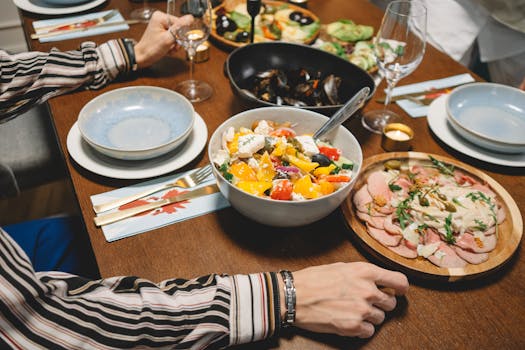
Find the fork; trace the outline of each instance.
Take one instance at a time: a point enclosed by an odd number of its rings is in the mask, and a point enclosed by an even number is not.
[[[179,177],[172,182],[160,185],[141,192],[104,203],[92,206],[96,214],[112,209],[157,192],[174,187],[185,188],[192,188],[204,182],[208,176],[212,173],[212,166],[209,164],[189,174]]]

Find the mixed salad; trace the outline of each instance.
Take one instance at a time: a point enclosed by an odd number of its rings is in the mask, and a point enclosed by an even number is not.
[[[325,142],[314,140],[311,135],[297,135],[290,123],[279,124],[275,122],[266,120],[261,120],[254,123],[251,129],[242,127],[238,131],[231,127],[222,135],[222,147],[214,156],[212,161],[227,180],[237,187],[248,193],[262,197],[277,200],[299,201],[313,199],[327,195],[337,190],[346,183],[351,182],[354,163],[342,155],[341,150]]]
[[[255,18],[254,42],[259,42],[280,40],[289,42],[304,43],[311,42],[317,35],[320,29],[320,22],[304,11],[299,10],[285,3],[268,1],[263,3],[260,14]],[[214,23],[215,33],[227,40],[236,43],[246,43],[250,40],[251,24],[251,18],[247,11],[246,0],[226,0],[223,5],[215,10],[215,18]]]

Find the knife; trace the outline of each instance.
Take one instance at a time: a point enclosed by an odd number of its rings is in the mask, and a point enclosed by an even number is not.
[[[409,97],[416,98],[425,98],[427,95],[440,94],[448,93],[449,92],[456,87],[460,86],[465,84],[457,84],[459,85],[454,85],[449,87],[437,89],[431,89],[417,92],[413,93],[409,93],[400,95],[392,96],[390,101],[391,103],[400,100],[404,99],[408,99]],[[387,97],[383,97],[375,99],[376,102],[380,103],[384,103],[386,98]]]
[[[67,29],[59,31],[40,33],[31,34],[31,39],[37,39],[51,37],[59,35],[68,34],[73,32],[86,31],[92,29],[107,27],[111,26],[127,24],[130,25],[140,23],[147,23],[143,20],[137,20],[131,20],[112,22],[108,22],[88,27],[80,28]]]
[[[37,34],[49,33],[51,32],[67,30],[76,29],[80,29],[89,27],[106,22],[107,21],[114,16],[119,13],[118,10],[114,9],[102,16],[97,18],[91,19],[79,20],[63,23],[36,28],[35,30]]]
[[[97,227],[116,222],[147,211],[156,209],[164,206],[170,204],[206,195],[215,193],[219,191],[217,185],[215,184],[206,186],[187,192],[143,205],[107,214],[97,216],[93,219]]]

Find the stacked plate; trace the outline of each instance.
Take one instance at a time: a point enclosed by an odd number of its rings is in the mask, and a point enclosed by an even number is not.
[[[431,129],[442,141],[458,151],[480,160],[499,165],[525,167],[525,113],[525,92],[515,88],[498,84],[488,83],[473,83],[456,88],[450,95],[439,97],[430,107],[428,114],[428,122]]]
[[[204,124],[204,142],[202,142],[202,119],[195,112],[191,103],[183,96],[171,90],[148,86],[137,86],[118,89],[100,95],[85,105],[80,112],[77,122],[68,136],[68,150],[75,160],[81,165],[96,173],[110,177],[125,178],[140,178],[159,175],[168,171],[172,171],[190,161],[202,150],[206,141],[207,131]],[[172,164],[161,171],[140,172],[141,175],[123,175],[120,170],[125,169],[127,173],[139,170],[152,170],[165,163]],[[86,155],[96,163],[106,165],[108,171],[102,170],[86,161]],[[188,143],[196,142],[195,137],[200,132],[198,147],[192,149]],[[185,155],[184,162],[173,163],[173,159],[177,159]],[[185,150],[189,148],[192,150],[190,158]],[[111,172],[112,167],[117,171]]]

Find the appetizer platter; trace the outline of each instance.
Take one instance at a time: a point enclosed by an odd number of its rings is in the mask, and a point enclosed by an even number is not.
[[[517,248],[522,236],[523,224],[519,209],[509,193],[493,179],[483,172],[461,162],[435,155],[415,152],[394,152],[376,155],[365,160],[362,171],[350,195],[342,205],[343,213],[347,222],[367,251],[385,262],[417,277],[446,280],[450,282],[480,277],[500,267],[510,258]]]
[[[315,14],[308,10],[295,5],[284,2],[267,0],[262,2],[260,14],[255,19],[255,25],[254,42],[283,41],[304,44],[311,44],[317,37],[321,27],[319,19]],[[225,0],[223,3],[213,9],[213,27],[210,34],[213,39],[226,46],[232,48],[243,46],[250,42],[251,18],[247,11],[246,0]]]

